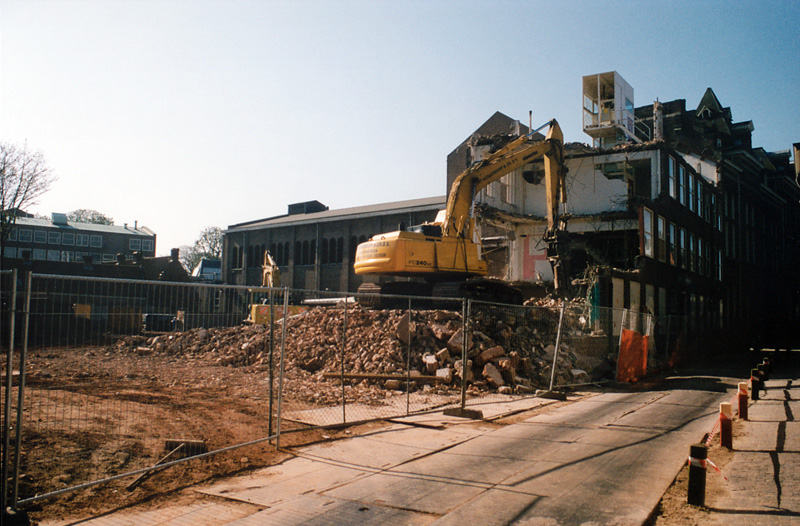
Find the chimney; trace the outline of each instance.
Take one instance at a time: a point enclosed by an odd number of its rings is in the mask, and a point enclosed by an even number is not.
[[[138,220],[135,220],[134,225],[134,230],[138,230]]]
[[[178,248],[175,248],[171,249],[171,260],[174,262],[179,262],[179,255],[180,249]]]
[[[653,104],[653,140],[663,140],[663,116],[662,105],[657,99]]]

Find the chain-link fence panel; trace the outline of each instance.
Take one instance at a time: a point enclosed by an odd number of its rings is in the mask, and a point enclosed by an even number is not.
[[[268,326],[243,323],[253,314],[253,306],[276,291],[227,286],[112,280],[33,275],[25,291],[27,332],[23,352],[26,362],[19,467],[12,501],[25,502],[72,487],[136,471],[164,462],[224,449],[270,435],[272,426],[269,357],[274,336]]]
[[[460,396],[460,387],[452,368],[453,361],[448,350],[448,342],[462,326],[462,301],[458,299],[436,300],[408,296],[359,294],[351,295],[313,291],[293,291],[294,298],[302,295],[303,310],[288,320],[284,362],[281,416],[288,431],[293,423],[305,426],[330,426],[397,417],[457,404]]]

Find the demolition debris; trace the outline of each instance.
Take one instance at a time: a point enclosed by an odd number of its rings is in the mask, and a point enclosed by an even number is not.
[[[357,306],[344,309],[340,307],[317,307],[287,320],[284,369],[285,395],[294,400],[324,405],[340,403],[343,380],[348,387],[347,398],[364,403],[379,403],[391,392],[408,389],[442,394],[459,389],[462,377],[466,375],[469,394],[477,395],[490,391],[502,393],[527,393],[549,386],[559,312],[552,309],[526,309],[510,314],[506,311],[487,309],[471,314],[469,336],[465,341],[460,313],[443,310],[406,311],[402,310],[373,310]],[[156,354],[205,362],[222,367],[246,367],[258,372],[278,369],[282,324],[279,320],[272,335],[266,325],[246,325],[224,328],[203,328],[182,332],[163,333],[155,336],[131,336],[120,339],[110,351],[143,355]],[[572,351],[569,344],[562,344],[557,361],[556,385],[582,382],[606,376],[613,370],[603,353],[582,354]],[[467,347],[467,364],[462,363],[463,345]]]

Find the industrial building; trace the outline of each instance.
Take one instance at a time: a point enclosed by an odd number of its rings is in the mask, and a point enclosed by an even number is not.
[[[361,283],[370,279],[354,275],[353,264],[356,246],[373,235],[435,220],[438,211],[445,206],[445,196],[334,210],[315,200],[288,205],[287,214],[229,226],[224,232],[223,243],[222,275],[224,282],[243,285],[261,285],[263,253],[268,250],[280,267],[282,286],[308,290],[356,291]]]

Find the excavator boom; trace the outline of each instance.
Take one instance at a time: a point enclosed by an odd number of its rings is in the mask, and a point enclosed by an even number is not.
[[[558,205],[565,200],[564,185],[563,134],[557,122],[553,120],[548,123],[550,127],[544,140],[534,140],[532,134],[519,137],[469,167],[455,179],[449,192],[446,209],[440,212],[435,222],[404,230],[377,235],[357,247],[354,268],[356,274],[420,277],[430,281],[464,280],[476,276],[484,276],[489,272],[486,262],[481,256],[472,213],[475,196],[479,191],[505,175],[543,158],[547,199],[547,239],[554,239],[558,226]]]

